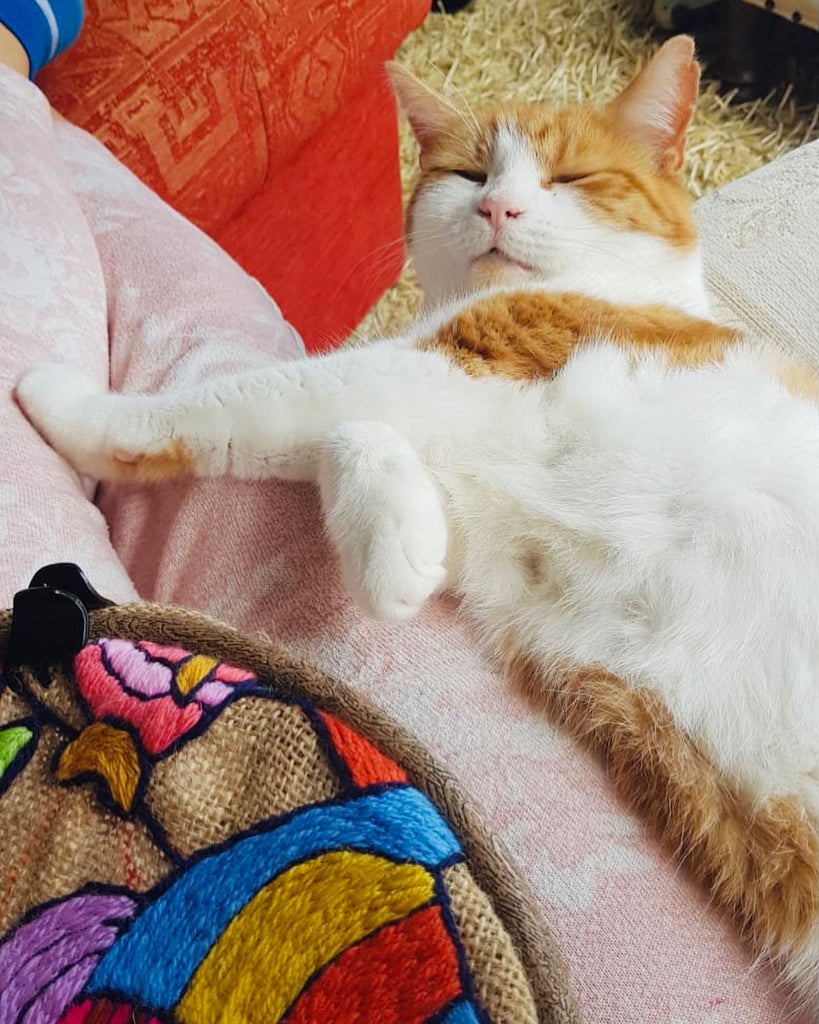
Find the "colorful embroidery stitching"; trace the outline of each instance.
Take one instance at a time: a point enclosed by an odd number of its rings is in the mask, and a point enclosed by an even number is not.
[[[359,788],[364,788],[370,785],[389,782],[408,782],[407,773],[362,736],[328,713],[320,712],[320,717],[326,726],[331,743],[349,771],[353,785]]]
[[[75,658],[74,669],[78,691],[95,721],[64,749],[56,775],[63,782],[83,780],[92,773],[100,780],[113,807],[130,814],[139,789],[147,782],[151,762],[177,748],[212,721],[226,703],[257,683],[255,675],[202,655],[193,655],[181,649],[144,642],[136,643],[119,639],[105,639],[85,646]]]
[[[0,779],[5,774],[20,753],[33,738],[33,730],[25,725],[13,725],[0,729]]]
[[[76,656],[74,667],[78,687],[94,718],[117,719],[134,727],[148,757],[160,755],[184,738],[198,725],[205,713],[218,708],[233,696],[237,686],[255,681],[254,675],[220,664],[216,660],[150,644],[135,645],[123,640],[103,640],[96,644],[88,645]]]
[[[422,1024],[461,991],[457,957],[438,906],[431,906],[385,927],[369,938],[344,952],[307,987],[286,1018],[287,1024],[312,1024],[324,1020],[339,1024]]]
[[[126,812],[131,810],[141,776],[141,768],[138,754],[130,734],[105,722],[94,722],[63,750],[57,768],[57,778],[61,781],[67,781],[89,774],[97,774],[107,785],[112,799]]]
[[[23,770],[33,754],[38,742],[39,726],[33,718],[10,723],[0,728],[0,795],[10,786],[16,776]],[[3,686],[0,682],[0,693]]]
[[[477,1004],[448,903],[442,872],[463,857],[458,839],[430,801],[408,783],[406,771],[340,720],[305,703],[299,704],[343,783],[340,796],[261,822],[224,843],[198,852],[143,897],[124,890],[87,890],[34,911],[0,944],[0,1020],[9,1024],[218,1024],[226,1020],[252,1024],[426,1024],[488,1024],[486,1014]],[[253,674],[174,647],[104,639],[84,647],[75,660],[76,685],[92,721],[64,744],[53,767],[60,782],[82,785],[89,777],[103,784],[102,794],[123,813],[146,820],[160,843],[162,827],[150,817],[143,796],[153,765],[202,733],[228,703],[248,695],[276,701],[283,698],[260,686]],[[35,740],[35,720],[0,730],[0,776]]]
[[[43,910],[31,920],[17,928],[0,948],[0,1020],[13,1024],[24,1019],[32,1024],[46,1024],[57,1021],[65,1008],[88,981],[103,952],[116,940],[119,923],[129,920],[135,908],[135,900],[127,894],[107,895],[88,893],[73,897]]]

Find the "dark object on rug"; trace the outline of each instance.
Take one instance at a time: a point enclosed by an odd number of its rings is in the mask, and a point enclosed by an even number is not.
[[[733,103],[750,102],[777,87],[793,86],[796,102],[808,106],[819,102],[819,38],[816,0],[767,0],[718,0],[714,3],[696,0],[656,0],[655,15],[659,24],[669,32],[684,31],[695,36],[699,60],[706,66],[709,75],[721,81],[723,91],[732,93]],[[813,11],[813,21],[800,15],[800,5]]]
[[[431,8],[432,12],[452,14],[461,10],[468,6],[473,0],[432,0],[432,4]]]
[[[14,880],[0,908],[0,971],[7,1024],[111,1024],[126,1019],[145,1024],[213,1024],[227,1015],[251,1024],[319,1024],[332,1006],[334,1022],[428,1020],[453,1024],[580,1024],[559,955],[519,877],[459,786],[414,738],[355,693],[274,647],[194,614],[147,605],[88,608],[84,645],[43,678],[42,666],[10,665],[0,682],[0,858]],[[0,612],[0,646],[4,663],[12,615]]]

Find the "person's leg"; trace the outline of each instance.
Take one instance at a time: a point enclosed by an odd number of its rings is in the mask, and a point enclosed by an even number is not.
[[[0,64],[0,274],[3,284],[0,294],[0,606],[9,607],[15,590],[27,584],[30,577],[44,562],[74,560],[83,566],[102,592],[123,600],[135,593],[109,542],[106,525],[75,474],[39,437],[14,402],[12,390],[22,371],[31,363],[45,359],[63,360],[84,368],[102,383],[108,378],[107,327],[105,288],[95,242],[67,181],[56,147],[50,107],[41,93],[17,70]],[[16,54],[12,42],[4,33],[2,54],[12,60]]]
[[[304,355],[301,341],[260,286],[239,268],[218,246],[161,201],[92,137],[65,122],[54,125],[59,149],[73,189],[93,233],[106,281],[111,349],[111,386],[117,390],[146,393],[205,382],[234,372]],[[270,569],[295,522],[315,513],[305,489],[284,485],[214,481],[157,487],[101,485],[97,501],[111,528],[113,543],[143,597],[202,609],[238,624],[270,620]]]
[[[211,380],[239,370],[267,365],[272,361],[302,356],[305,349],[296,331],[285,322],[274,301],[216,243],[161,200],[92,136],[64,120],[55,123],[56,144],[78,203],[93,234],[102,266],[107,291],[112,389],[148,392]]]
[[[0,22],[0,65],[4,65],[22,75],[28,77],[30,70],[30,63],[28,55],[21,42],[5,25]]]
[[[0,0],[0,63],[31,78],[46,64],[72,44],[79,34],[84,18],[83,0]]]

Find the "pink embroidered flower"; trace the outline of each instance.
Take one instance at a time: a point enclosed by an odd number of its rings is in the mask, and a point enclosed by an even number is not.
[[[135,727],[145,751],[152,756],[158,756],[197,726],[205,709],[215,709],[231,697],[237,685],[255,681],[254,674],[221,663],[209,657],[191,654],[181,649],[143,642],[136,644],[126,640],[106,639],[82,648],[75,660],[75,675],[79,689],[93,716],[98,719],[112,716]]]

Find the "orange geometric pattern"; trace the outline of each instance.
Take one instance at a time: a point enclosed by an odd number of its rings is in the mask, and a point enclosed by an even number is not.
[[[429,5],[425,0],[284,0],[263,3],[246,0],[179,0],[158,4],[145,0],[88,0],[86,25],[77,45],[42,72],[39,82],[59,111],[100,138],[143,179],[207,231],[220,227],[294,155],[297,149],[346,103],[374,67],[392,56],[407,32],[420,22]]]
[[[404,261],[403,224],[398,157],[398,126],[395,105],[383,70],[379,66],[357,94],[300,148],[294,159],[281,168],[272,182],[214,235],[217,241],[251,274],[258,278],[277,302],[285,318],[297,328],[310,351],[332,347],[345,339],[380,293],[396,280]]]

